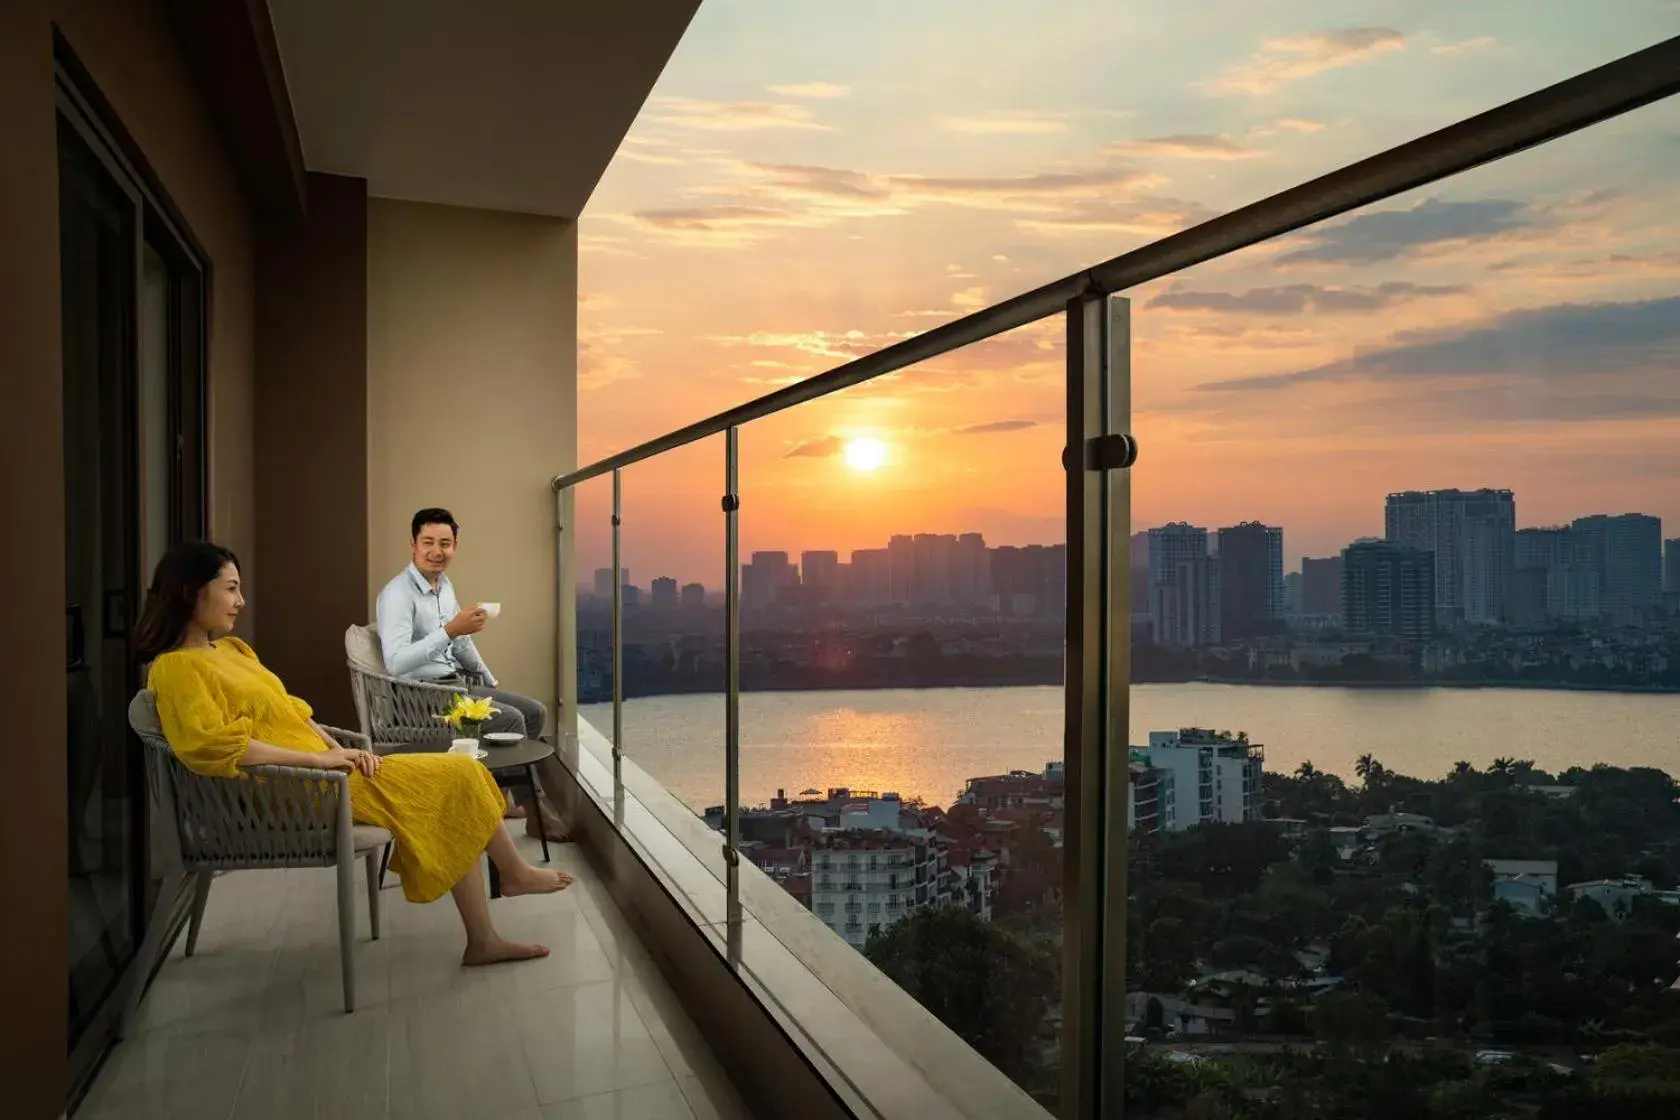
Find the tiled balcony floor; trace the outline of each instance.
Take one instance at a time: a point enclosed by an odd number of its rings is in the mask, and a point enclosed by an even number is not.
[[[708,1049],[575,845],[551,846],[555,865],[578,879],[559,895],[497,900],[491,909],[504,936],[548,944],[547,960],[468,970],[458,966],[464,939],[453,906],[446,898],[425,907],[408,904],[395,886],[384,891],[382,939],[369,941],[362,883],[357,882],[356,1012],[342,1010],[332,870],[233,872],[216,880],[196,955],[183,957],[184,934],[146,999],[135,1032],[112,1051],[76,1116],[78,1120],[255,1120],[364,1120],[738,1120],[748,1115]],[[540,859],[535,840],[520,839],[529,859]]]

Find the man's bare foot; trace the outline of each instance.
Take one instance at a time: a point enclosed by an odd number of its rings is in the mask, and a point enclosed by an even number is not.
[[[543,958],[549,956],[549,950],[543,945],[531,943],[517,943],[499,939],[478,945],[469,944],[463,955],[462,964],[468,967],[482,966],[500,963]]]
[[[501,878],[501,893],[505,898],[531,894],[546,894],[561,891],[573,884],[572,876],[562,871],[541,869],[527,866],[524,870],[513,876],[504,874]]]
[[[504,819],[516,820],[527,819],[528,815],[525,806],[510,804],[505,807],[504,814]]]
[[[525,830],[527,837],[540,838],[546,832],[546,839],[551,843],[568,843],[572,841],[570,832],[553,812],[545,807],[542,812],[540,822],[541,832],[539,832],[539,819],[535,814],[525,816]]]

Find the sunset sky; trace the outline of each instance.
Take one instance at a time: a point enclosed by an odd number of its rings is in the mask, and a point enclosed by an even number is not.
[[[1672,0],[1338,0],[1075,0],[1038,10],[1014,0],[707,0],[582,218],[580,462],[592,460],[1678,33],[1680,5]],[[1630,509],[1663,516],[1666,536],[1680,536],[1680,98],[1348,217],[1132,291],[1134,429],[1143,448],[1132,491],[1138,528],[1181,518],[1214,527],[1252,518],[1283,525],[1290,564],[1381,530],[1383,494],[1402,487],[1512,487],[1520,526]],[[993,544],[1061,541],[1062,324],[1058,318],[748,427],[742,435],[743,549],[878,547],[893,532],[981,530]],[[625,472],[625,559],[632,576],[721,582],[723,447],[718,438]],[[609,482],[580,493],[580,558],[585,569],[607,565]],[[887,461],[872,471],[847,464],[847,441],[878,440]]]

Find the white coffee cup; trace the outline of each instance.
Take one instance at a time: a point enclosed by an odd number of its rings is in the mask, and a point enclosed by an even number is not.
[[[488,619],[494,619],[499,616],[501,609],[501,602],[487,602],[479,604]]]
[[[480,749],[480,743],[475,739],[460,738],[452,740],[450,748],[450,753],[464,754],[476,756]]]

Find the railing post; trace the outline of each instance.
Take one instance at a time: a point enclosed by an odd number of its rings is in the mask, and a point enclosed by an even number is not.
[[[622,489],[620,471],[616,468],[612,473],[612,590],[611,649],[613,721],[612,752],[616,768],[622,754],[623,732],[623,688],[622,683],[623,573],[621,553]]]
[[[726,432],[725,493],[721,503],[725,518],[725,754],[724,851],[727,874],[727,890],[731,916],[737,912],[739,896],[739,806],[740,728],[739,724],[740,654],[739,471],[739,428],[732,426]]]
[[[1130,435],[1129,304],[1123,299],[1087,293],[1069,302],[1067,313],[1067,444],[1064,453],[1068,555],[1065,687],[1064,961],[1061,1116],[1074,1120],[1120,1115],[1123,1099],[1129,666],[1129,481],[1125,472],[1136,456]]]
[[[566,744],[565,732],[561,729],[569,715],[574,733],[576,729],[577,711],[562,712],[565,703],[568,668],[576,654],[575,649],[567,649],[567,596],[576,592],[569,590],[565,559],[566,505],[568,490],[558,488],[554,490],[555,512],[555,561],[556,597],[554,623],[555,629],[555,652],[554,737],[557,744]]]

